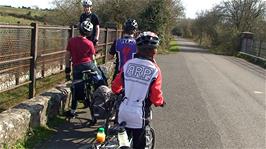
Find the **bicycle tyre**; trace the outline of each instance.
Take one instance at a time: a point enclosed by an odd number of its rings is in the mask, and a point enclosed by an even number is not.
[[[146,148],[149,149],[154,149],[155,147],[155,131],[152,127],[148,125],[149,126],[145,126],[149,128],[146,128]]]
[[[73,98],[72,95],[72,90],[69,94],[68,99],[67,103],[68,101],[66,109],[71,109],[71,105],[72,99]]]
[[[93,102],[93,98],[92,100],[93,96],[93,86],[87,82],[85,82],[84,85],[85,98],[84,102],[87,102],[90,112],[90,116],[92,121],[94,121],[97,119],[94,117]]]

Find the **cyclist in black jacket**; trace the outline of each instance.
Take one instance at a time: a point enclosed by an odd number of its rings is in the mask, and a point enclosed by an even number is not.
[[[84,9],[84,13],[81,14],[80,19],[80,23],[83,23],[81,22],[88,20],[86,21],[90,21],[93,25],[93,29],[91,37],[88,39],[91,40],[93,42],[94,46],[97,45],[99,39],[100,29],[99,23],[99,19],[97,15],[91,11],[92,7],[92,1],[90,0],[83,0],[82,4]]]

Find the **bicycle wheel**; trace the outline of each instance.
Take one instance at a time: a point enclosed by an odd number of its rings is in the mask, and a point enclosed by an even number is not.
[[[84,101],[86,104],[85,103],[86,107],[89,107],[91,116],[91,120],[94,121],[96,120],[94,116],[94,113],[92,105],[93,105],[92,94],[93,94],[92,89],[92,87],[87,81],[84,85],[85,97],[85,101]]]
[[[154,149],[155,147],[155,132],[153,128],[149,125],[147,125],[145,129],[146,129],[146,145],[145,149]]]
[[[67,110],[71,109],[71,105],[72,99],[73,98],[72,95],[72,90],[69,94],[67,101],[67,105],[66,103],[67,107],[63,107],[65,108],[62,110],[69,109]]]

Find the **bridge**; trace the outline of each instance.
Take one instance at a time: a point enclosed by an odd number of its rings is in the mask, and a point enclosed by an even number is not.
[[[156,148],[160,149],[167,148],[257,148],[265,148],[265,69],[250,63],[242,59],[234,57],[210,54],[206,49],[201,48],[195,43],[186,39],[178,38],[176,44],[180,47],[180,52],[163,55],[158,55],[156,59],[163,73],[163,90],[167,105],[163,108],[153,108],[154,111],[152,124],[156,132]],[[4,48],[8,49],[12,48],[18,51],[6,53],[0,56],[1,76],[0,81],[10,82],[1,86],[0,93],[26,84],[30,84],[30,97],[35,96],[35,88],[34,83],[36,79],[48,76],[52,72],[49,66],[55,64],[56,69],[59,73],[64,69],[63,60],[63,46],[67,38],[59,38],[63,35],[70,35],[74,36],[75,32],[73,28],[67,27],[47,27],[32,25],[34,26],[0,26],[2,34],[15,34],[14,39],[5,38],[3,35],[0,41],[8,43]],[[87,127],[86,123],[89,117],[88,109],[79,109],[80,117],[56,128],[57,132],[47,141],[36,148],[83,148],[95,138],[95,130],[102,124],[100,123],[94,127]],[[112,40],[118,37],[120,32],[117,30],[101,29],[102,36],[98,58],[105,58],[106,51]],[[60,46],[50,42],[48,36],[59,37],[56,41],[60,42]],[[16,39],[22,37],[25,41],[19,43]],[[56,49],[51,48],[51,44],[61,47]],[[37,34],[41,34],[41,38],[36,38]],[[27,37],[34,43],[28,42]],[[48,60],[43,57],[51,57]],[[37,109],[44,108],[36,106]],[[12,47],[15,42],[16,46]],[[25,119],[30,117],[24,116]]]

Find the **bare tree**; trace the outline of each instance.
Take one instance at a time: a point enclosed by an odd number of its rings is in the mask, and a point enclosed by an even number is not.
[[[145,8],[149,1],[145,0],[103,0],[100,2],[98,2],[97,9],[97,13],[101,19],[102,23],[104,24],[107,22],[113,22],[119,25],[122,25],[126,19],[131,18],[133,18],[139,20],[138,16],[139,12],[140,12]]]
[[[253,23],[259,18],[263,15],[265,15],[266,5],[265,7],[265,2],[264,2],[261,0],[232,0],[228,1],[225,1],[220,7],[220,9],[223,13],[226,21],[234,26],[239,32],[248,31],[252,31],[254,26]]]
[[[50,17],[54,22],[55,20],[56,24],[65,25],[69,25],[76,24],[79,20],[79,16],[81,15],[83,8],[82,10],[81,1],[79,0],[54,0],[53,3],[56,7],[55,11],[54,12],[52,17]]]

